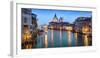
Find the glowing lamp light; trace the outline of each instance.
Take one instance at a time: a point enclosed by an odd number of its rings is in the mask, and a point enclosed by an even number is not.
[[[71,31],[73,28],[71,26],[67,26],[66,29],[66,30]]]
[[[86,34],[89,32],[89,27],[83,27],[82,30],[83,33]]]

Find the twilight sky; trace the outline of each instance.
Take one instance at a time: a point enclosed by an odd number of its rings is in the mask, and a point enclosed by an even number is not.
[[[43,9],[32,9],[32,13],[36,14],[38,19],[38,23],[39,25],[48,24],[48,22],[52,21],[53,18],[55,14],[56,14],[58,18],[63,17],[64,18],[64,22],[66,22],[73,23],[71,22],[76,21],[74,20],[78,17],[88,17],[92,16],[92,12],[90,11],[79,11],[65,10],[57,10]]]

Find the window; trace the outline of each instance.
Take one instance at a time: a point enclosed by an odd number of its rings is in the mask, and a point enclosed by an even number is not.
[[[27,23],[27,19],[28,18],[24,17],[24,23]]]
[[[34,26],[30,25],[30,29],[33,29],[33,27]]]

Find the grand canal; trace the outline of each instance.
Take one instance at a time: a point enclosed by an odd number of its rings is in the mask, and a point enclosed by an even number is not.
[[[44,33],[43,34],[38,36],[36,42],[37,40],[37,44],[34,46],[37,48],[45,48],[58,47],[67,47],[80,46],[91,46],[92,44],[92,38],[87,35],[77,34],[79,33],[74,33],[70,31],[66,31],[56,30],[52,30],[48,29],[48,31]]]

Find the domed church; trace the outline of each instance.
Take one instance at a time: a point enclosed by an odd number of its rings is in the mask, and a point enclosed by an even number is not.
[[[58,16],[57,18],[56,13],[53,18],[53,21],[51,22],[58,22]]]

